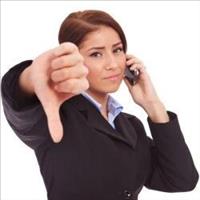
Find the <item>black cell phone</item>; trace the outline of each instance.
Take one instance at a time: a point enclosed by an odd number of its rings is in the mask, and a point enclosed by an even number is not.
[[[129,82],[131,85],[135,85],[139,77],[140,72],[138,72],[140,71],[136,69],[134,70],[130,70],[130,66],[126,66],[125,73],[125,77]]]

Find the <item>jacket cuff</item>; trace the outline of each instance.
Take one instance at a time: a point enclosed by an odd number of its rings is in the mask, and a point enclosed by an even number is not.
[[[147,120],[150,128],[151,134],[156,144],[157,143],[162,144],[167,142],[168,141],[169,141],[169,145],[175,144],[177,144],[177,141],[182,142],[184,141],[184,139],[179,123],[178,118],[176,114],[170,111],[167,111],[167,112],[169,116],[169,122],[163,123],[157,123],[153,122],[148,116]]]
[[[30,96],[26,95],[22,90],[20,87],[19,82],[19,77],[23,70],[29,66],[32,62],[31,60],[27,60],[27,61],[22,62],[13,67],[7,72],[2,80],[3,84],[2,85],[2,93],[8,104],[12,106],[15,110],[21,110],[30,106],[34,105],[39,102],[39,101],[36,95]]]

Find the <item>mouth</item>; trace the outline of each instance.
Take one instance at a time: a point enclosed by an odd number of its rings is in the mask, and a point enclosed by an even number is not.
[[[117,74],[114,74],[106,77],[103,79],[109,80],[116,81],[114,80],[119,80],[121,77],[121,73]]]

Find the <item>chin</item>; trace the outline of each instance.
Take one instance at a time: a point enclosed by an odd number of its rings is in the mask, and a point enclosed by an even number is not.
[[[103,83],[102,85],[102,82],[98,84],[97,84],[94,86],[89,88],[89,89],[92,93],[96,93],[105,94],[112,93],[116,92],[119,88],[121,84],[121,81],[117,83],[112,84],[114,83]]]
[[[108,85],[104,87],[104,92],[107,93],[112,93],[116,92],[119,88],[120,85],[112,85],[108,86]]]

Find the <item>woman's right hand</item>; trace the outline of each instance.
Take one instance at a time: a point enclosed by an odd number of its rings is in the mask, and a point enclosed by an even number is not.
[[[35,59],[31,65],[23,71],[20,77],[20,85],[24,91],[30,94],[36,94],[41,103],[43,107],[47,117],[50,134],[54,142],[59,143],[63,136],[63,128],[60,117],[59,112],[60,107],[63,102],[76,95],[88,89],[89,85],[87,78],[88,70],[84,64],[83,58],[79,52],[78,48],[72,43],[63,43],[54,49],[48,51],[44,53]]]

